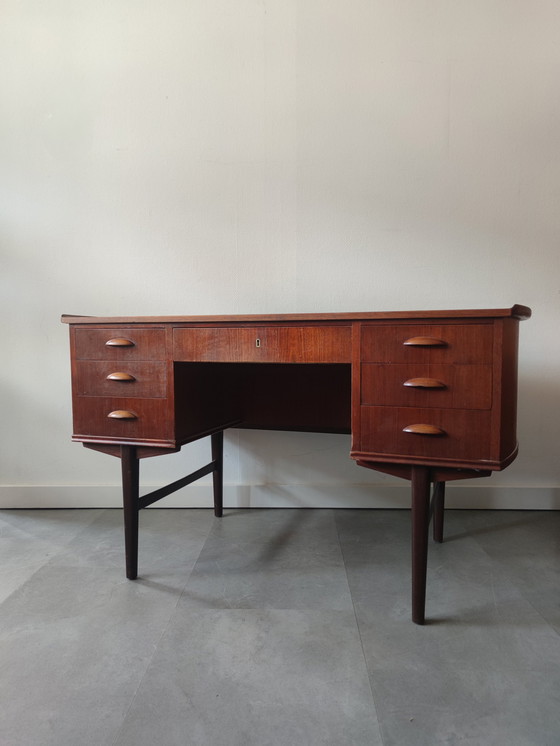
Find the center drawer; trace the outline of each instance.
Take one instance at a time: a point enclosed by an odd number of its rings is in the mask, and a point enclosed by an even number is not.
[[[174,360],[189,362],[259,362],[282,363],[349,363],[351,359],[351,328],[347,326],[304,326],[297,327],[175,328],[173,334]]]

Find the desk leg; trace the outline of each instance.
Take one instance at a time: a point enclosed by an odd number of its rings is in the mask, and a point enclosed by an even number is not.
[[[437,482],[434,484],[433,507],[433,540],[439,543],[443,542],[444,515],[445,501],[445,482]]]
[[[212,461],[214,462],[213,481],[214,507],[214,515],[221,518],[223,514],[223,431],[211,435],[211,451]]]
[[[139,492],[139,461],[135,446],[122,445],[121,449],[124,525],[125,540],[126,574],[127,579],[136,579],[138,564],[138,528],[139,522],[138,518],[139,508],[138,504]]]
[[[428,534],[430,515],[430,472],[429,467],[419,466],[411,466],[412,499],[412,611],[412,621],[418,624],[424,624],[425,617],[426,574],[427,568]]]

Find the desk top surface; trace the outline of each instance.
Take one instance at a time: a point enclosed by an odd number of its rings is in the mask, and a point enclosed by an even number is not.
[[[66,314],[62,316],[61,322],[71,324],[216,324],[276,323],[309,322],[324,323],[346,321],[373,321],[413,319],[451,319],[472,318],[496,318],[511,317],[524,320],[531,316],[531,309],[525,306],[516,304],[510,308],[500,309],[449,310],[377,312],[313,313],[285,314],[215,315],[180,316],[82,316]]]

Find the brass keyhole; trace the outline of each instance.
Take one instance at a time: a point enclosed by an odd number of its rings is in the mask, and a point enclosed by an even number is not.
[[[261,342],[260,338],[256,338],[255,342],[255,346],[258,348],[262,347],[261,346]]]

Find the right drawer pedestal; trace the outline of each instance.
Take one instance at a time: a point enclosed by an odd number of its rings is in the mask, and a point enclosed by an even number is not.
[[[504,336],[509,340],[505,347],[513,345],[516,325],[507,327],[500,322],[418,324],[362,325],[360,332],[359,400],[354,400],[358,426],[354,430],[353,458],[375,462],[410,463],[467,468],[500,468],[500,462],[515,449],[515,432],[504,433],[503,421],[504,399],[502,383],[508,376],[515,382],[517,370],[505,371],[503,358]]]

